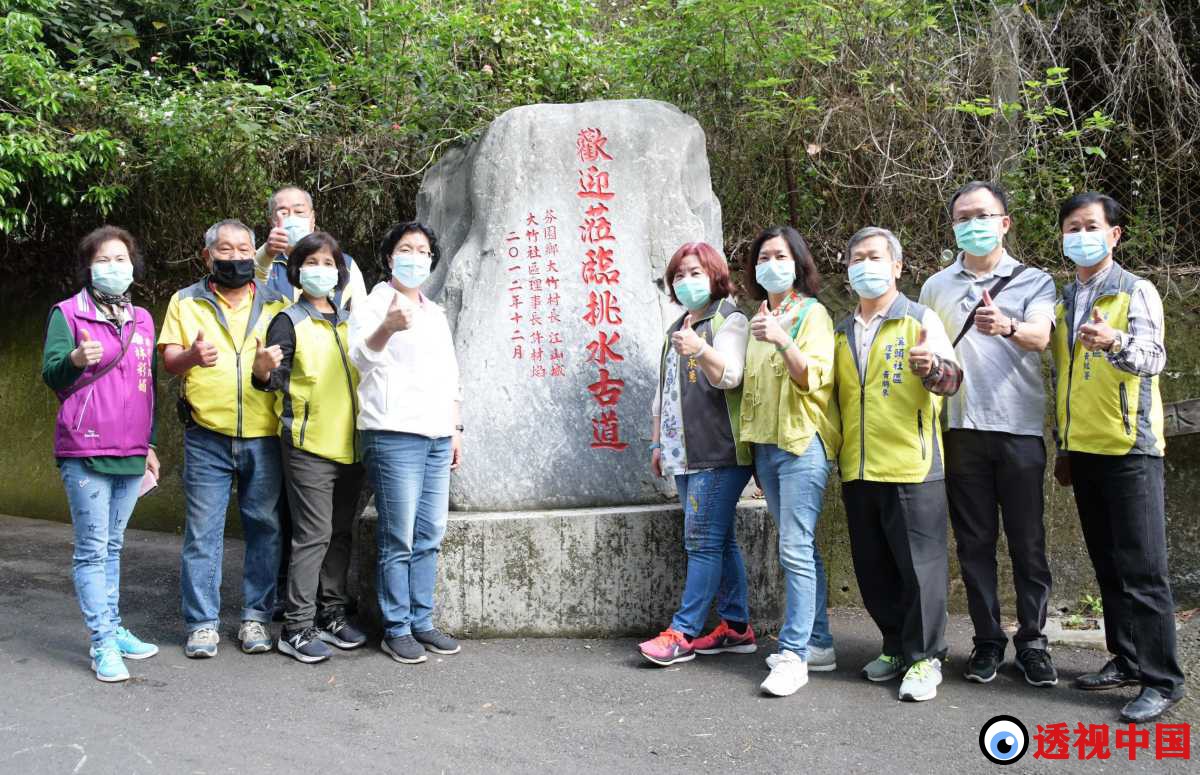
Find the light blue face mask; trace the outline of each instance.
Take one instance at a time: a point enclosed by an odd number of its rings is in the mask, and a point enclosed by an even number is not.
[[[304,216],[299,216],[293,215],[284,219],[282,223],[282,228],[287,231],[289,244],[293,246],[300,240],[309,235],[313,231],[310,219]]]
[[[400,254],[394,258],[393,277],[404,287],[414,289],[420,287],[430,275],[432,259],[428,257],[422,258],[412,254]]]
[[[953,227],[957,246],[966,253],[976,256],[985,256],[991,253],[1001,242],[1000,225],[998,218],[976,218],[963,223],[957,224]]]
[[[770,260],[755,265],[755,277],[760,286],[770,293],[782,293],[791,287],[795,279],[795,263],[791,260]]]
[[[676,282],[672,285],[676,296],[681,304],[691,311],[703,308],[709,303],[711,296],[711,285],[708,277],[687,277]]]
[[[133,282],[133,266],[131,262],[125,261],[110,261],[108,262],[92,264],[90,268],[91,282],[93,288],[103,293],[115,296],[123,295]]]
[[[1063,253],[1074,262],[1077,266],[1085,268],[1094,266],[1102,261],[1109,255],[1110,250],[1103,231],[1083,231],[1063,235]]]
[[[338,271],[336,267],[322,266],[301,267],[299,274],[300,283],[303,290],[310,295],[316,297],[326,297],[336,287],[338,280]]]
[[[849,280],[853,290],[862,298],[875,299],[887,292],[892,282],[892,261],[864,260],[851,265],[849,269]]]

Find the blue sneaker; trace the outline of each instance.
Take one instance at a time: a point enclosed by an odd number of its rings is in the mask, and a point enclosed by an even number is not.
[[[92,649],[91,669],[95,672],[97,679],[103,682],[120,682],[130,679],[128,671],[125,667],[118,648],[114,640],[109,640]]]
[[[156,645],[144,642],[137,637],[124,627],[119,627],[116,632],[115,641],[122,657],[126,659],[140,660],[149,658],[157,654],[160,650]]]

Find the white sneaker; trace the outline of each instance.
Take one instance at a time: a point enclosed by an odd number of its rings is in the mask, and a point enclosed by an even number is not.
[[[942,682],[941,661],[935,658],[917,660],[908,669],[903,678],[898,695],[900,700],[918,702],[933,699],[937,693],[937,686]]]
[[[789,651],[782,651],[768,658],[768,663],[771,667],[770,675],[761,683],[760,688],[765,693],[780,697],[792,695],[808,682],[807,664],[796,653]]]

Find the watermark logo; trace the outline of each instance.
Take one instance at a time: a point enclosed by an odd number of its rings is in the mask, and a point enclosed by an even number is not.
[[[979,741],[980,750],[988,760],[996,764],[1007,765],[1017,762],[1024,756],[1028,748],[1029,739],[1028,730],[1022,722],[1013,716],[999,715],[988,720],[980,730]]]

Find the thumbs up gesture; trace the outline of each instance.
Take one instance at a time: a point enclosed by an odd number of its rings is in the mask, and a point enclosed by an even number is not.
[[[914,374],[923,379],[928,376],[934,366],[934,356],[927,346],[927,331],[923,326],[920,330],[916,344],[909,349],[909,367]]]
[[[392,334],[410,329],[414,322],[417,310],[411,301],[396,292],[385,316],[383,323]]]
[[[768,309],[767,301],[763,301],[751,322],[751,334],[756,340],[770,343],[778,347],[786,347],[790,342],[790,338],[780,325],[778,317]]]
[[[995,304],[988,290],[984,289],[982,303],[977,312],[974,322],[975,329],[988,336],[992,336],[1009,334],[1012,329],[1012,320],[1001,311]]]
[[[690,357],[699,353],[704,348],[705,343],[693,329],[692,315],[688,313],[685,317],[678,331],[671,335],[671,343],[676,352],[686,357]]]
[[[256,337],[256,350],[252,370],[255,377],[264,383],[270,379],[271,372],[281,364],[283,357],[280,345],[273,345],[269,347],[264,347],[261,339]]]
[[[69,357],[73,365],[81,369],[96,365],[103,358],[103,346],[101,342],[92,339],[87,329],[79,328],[80,341],[76,348],[72,350]]]
[[[283,216],[276,214],[272,228],[268,235],[266,243],[267,255],[273,257],[277,255],[287,255],[290,249],[290,245],[288,233],[283,227]]]
[[[1098,309],[1093,308],[1089,322],[1079,328],[1079,340],[1083,347],[1090,351],[1107,351],[1111,349],[1116,337],[1116,331],[1107,322]]]
[[[215,346],[205,340],[203,330],[200,330],[194,339],[190,351],[193,364],[199,366],[206,368],[214,366],[218,359],[218,352]]]

